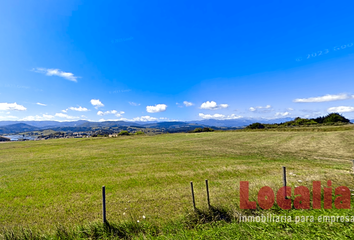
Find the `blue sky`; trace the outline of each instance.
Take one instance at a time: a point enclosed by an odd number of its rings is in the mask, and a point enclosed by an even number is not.
[[[287,1],[281,0],[259,1],[117,1],[96,1],[54,0],[18,1],[14,0],[0,2],[0,120],[54,120],[63,121],[84,119],[93,121],[114,120],[148,121],[217,119],[303,117],[314,117],[338,111],[348,118],[354,118],[354,33],[353,29],[354,17],[354,1]]]

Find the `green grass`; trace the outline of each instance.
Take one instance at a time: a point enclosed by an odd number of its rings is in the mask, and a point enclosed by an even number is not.
[[[294,223],[290,224],[238,223],[239,213],[258,215],[271,213],[281,215],[354,215],[353,210],[302,211],[298,210],[284,211],[275,206],[270,210],[243,211],[239,210],[239,181],[250,181],[250,199],[256,199],[258,190],[263,186],[269,186],[275,190],[282,186],[282,166],[286,166],[288,173],[292,172],[297,176],[288,174],[288,186],[304,185],[312,189],[312,181],[319,180],[324,184],[330,179],[334,188],[341,185],[354,189],[351,160],[354,154],[354,131],[350,130],[320,131],[250,131],[167,134],[152,136],[130,136],[114,138],[60,139],[56,140],[0,143],[0,237],[31,236],[44,236],[60,239],[60,234],[67,233],[75,238],[106,238],[125,237],[170,239],[171,238],[231,239],[238,238],[272,238],[280,236],[302,238],[306,236],[317,238],[336,237],[341,238],[347,234],[347,229],[353,232],[353,223]],[[106,185],[107,217],[113,226],[109,231],[98,223],[101,218],[101,188]],[[214,208],[227,214],[228,218],[219,218],[206,210],[205,179],[209,180],[211,203]],[[190,181],[194,182],[195,195],[197,207],[203,214],[193,213],[190,192]],[[115,233],[125,228],[129,233],[123,236]],[[89,233],[82,235],[83,229]]]

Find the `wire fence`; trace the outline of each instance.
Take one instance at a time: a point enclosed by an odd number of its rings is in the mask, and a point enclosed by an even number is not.
[[[11,201],[6,202],[0,198],[1,211],[0,218],[0,224],[4,227],[46,227],[50,227],[59,223],[66,225],[84,224],[94,221],[120,221],[124,220],[143,221],[172,221],[196,209],[207,209],[211,206],[224,206],[238,213],[240,200],[240,181],[248,181],[250,201],[256,201],[258,190],[264,186],[268,186],[276,191],[283,186],[288,186],[294,188],[298,186],[305,186],[311,190],[313,181],[321,181],[321,188],[327,187],[327,180],[333,180],[333,192],[336,186],[344,185],[349,187],[353,192],[353,178],[352,169],[341,173],[331,173],[330,169],[317,173],[310,169],[302,169],[297,171],[294,167],[289,168],[279,167],[278,175],[260,176],[255,172],[253,177],[235,176],[235,178],[226,175],[224,179],[210,179],[206,182],[202,177],[193,181],[193,185],[187,181],[183,184],[179,183],[173,184],[161,183],[157,185],[140,187],[138,186],[127,188],[123,191],[113,184],[106,184],[103,193],[97,186],[94,191],[84,186],[78,191],[74,190],[63,196],[48,196],[48,201],[37,202],[35,197],[29,192],[27,196],[14,196]]]

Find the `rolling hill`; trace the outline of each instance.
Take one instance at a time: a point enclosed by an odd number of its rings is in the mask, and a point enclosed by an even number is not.
[[[23,123],[15,123],[17,124],[13,124],[5,126],[0,127],[0,134],[9,134],[23,132],[27,132],[40,130],[40,128]]]

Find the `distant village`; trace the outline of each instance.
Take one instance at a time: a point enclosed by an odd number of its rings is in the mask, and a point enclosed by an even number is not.
[[[30,141],[34,140],[34,141],[51,139],[70,138],[87,138],[93,135],[89,133],[83,133],[79,132],[77,133],[58,133],[46,135],[16,135],[16,138],[12,138],[1,136],[0,135],[0,140],[1,142],[8,141]]]
[[[85,138],[90,137],[95,133],[91,132],[72,132],[74,133],[66,132],[59,132],[55,133],[52,133],[48,135],[38,135],[36,138],[36,140],[42,140],[53,139],[70,138]]]
[[[46,135],[36,132],[31,132],[21,135],[23,134],[17,135],[13,135],[17,137],[15,138],[11,138],[3,136],[0,136],[0,142],[13,141],[36,141],[52,139],[58,139],[79,138],[100,137],[117,137],[122,134],[121,133],[122,131],[118,132],[110,130],[98,130],[98,131],[76,132],[57,132]],[[137,132],[135,131],[131,132],[123,131],[128,133],[122,135],[126,135],[134,134]],[[141,131],[140,131],[143,135],[145,133]]]

